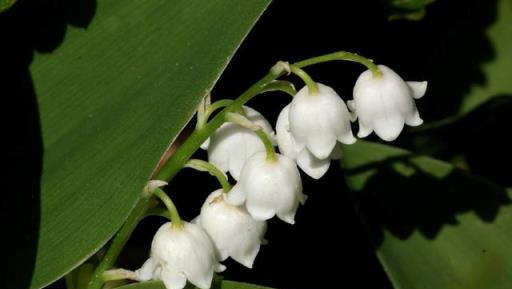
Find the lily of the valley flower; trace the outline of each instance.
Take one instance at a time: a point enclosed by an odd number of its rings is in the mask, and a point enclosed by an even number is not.
[[[208,157],[210,162],[224,172],[229,172],[234,179],[238,180],[243,166],[247,159],[255,153],[265,151],[264,145],[251,129],[243,127],[237,124],[231,123],[225,123],[213,134],[205,144],[201,147],[208,150]],[[274,141],[274,132],[269,122],[259,112],[249,107],[243,106],[246,118],[256,125],[261,127],[266,134],[270,136],[271,140]]]
[[[299,152],[306,147],[317,159],[324,160],[329,157],[338,141],[347,144],[353,144],[356,140],[352,133],[350,124],[351,116],[344,102],[333,89],[318,82],[318,93],[314,94],[309,93],[308,87],[306,86],[299,90],[291,103],[289,110],[289,118],[290,130]]]
[[[276,154],[276,160],[268,160],[265,151],[254,155],[248,159],[241,173],[239,181],[227,195],[226,201],[234,205],[242,205],[245,201],[248,212],[257,220],[266,220],[272,218],[275,214],[283,221],[293,224],[296,211],[300,202],[304,204],[305,196],[302,192],[302,185],[299,171],[294,161],[286,156],[280,154]]]
[[[264,237],[267,227],[265,221],[257,221],[248,213],[245,207],[231,205],[224,200],[225,196],[222,189],[219,189],[210,194],[202,206],[200,215],[197,219],[197,223],[202,226],[211,238],[221,262],[229,257],[249,268],[251,268],[262,243],[265,242]]]
[[[169,222],[160,227],[153,239],[151,249],[150,257],[139,270],[135,271],[138,281],[147,281],[152,279],[161,280],[164,282],[166,289],[181,289],[185,287],[187,280],[199,288],[204,289],[210,288],[214,271],[218,272],[222,271],[226,268],[219,263],[215,253],[213,245],[207,233],[198,225],[186,222],[182,222],[183,227],[179,228],[174,226]]]
[[[289,116],[289,109],[290,105],[286,105],[282,110],[277,120],[276,127],[276,137],[278,146],[281,153],[297,162],[297,164],[306,174],[315,179],[319,179],[326,173],[330,166],[331,159],[341,159],[341,150],[338,144],[336,145],[329,156],[324,159],[320,159],[315,156],[305,147],[299,148],[293,136],[290,131]]]
[[[376,77],[368,70],[362,73],[357,80],[353,90],[353,101],[349,102],[349,107],[357,114],[359,121],[359,128],[358,137],[367,137],[373,130],[382,139],[386,141],[391,141],[397,138],[403,128],[404,124],[415,126],[421,125],[423,122],[419,115],[414,99],[419,99],[425,94],[427,87],[427,82],[405,82],[401,77],[388,67],[380,64],[378,67],[382,73],[381,77]]]

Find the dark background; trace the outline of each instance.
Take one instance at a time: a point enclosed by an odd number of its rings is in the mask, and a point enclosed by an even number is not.
[[[486,80],[479,66],[495,58],[495,52],[484,31],[496,18],[496,1],[467,1],[439,0],[428,7],[425,18],[420,21],[399,20],[389,21],[390,10],[385,1],[309,1],[275,0],[242,45],[212,93],[214,99],[235,97],[257,80],[278,60],[294,61],[321,54],[342,50],[357,52],[389,66],[408,80],[429,80],[429,88],[426,96],[417,102],[422,118],[428,123],[454,114],[472,83],[486,84]],[[299,209],[295,225],[291,226],[278,220],[270,220],[267,236],[269,243],[262,248],[251,271],[231,261],[227,261],[228,270],[223,274],[225,278],[260,284],[283,289],[302,289],[328,287],[364,288],[385,289],[391,286],[376,257],[374,248],[360,220],[351,195],[344,183],[342,171],[334,162],[329,173],[319,181],[313,181],[304,175],[304,192],[310,196],[306,205]],[[503,185],[511,185],[506,174],[495,169],[493,162],[500,159],[509,163],[508,156],[501,153],[510,145],[505,140],[497,141],[488,137],[501,130],[512,109],[508,101],[499,98],[499,103],[490,103],[447,129],[430,133],[427,142],[420,136],[406,133],[394,144],[446,160],[453,160],[462,150],[472,170]],[[204,174],[184,169],[169,187],[175,201],[185,219],[191,219],[197,215],[204,199],[217,185],[214,179]],[[307,70],[315,80],[334,87],[345,100],[350,99],[353,85],[363,67],[353,63],[330,63],[313,67]],[[122,267],[137,269],[147,257],[153,234],[165,220],[152,216],[142,222],[133,236],[119,262]],[[25,66],[18,72],[20,79],[26,79],[33,51],[50,51],[58,46],[65,33],[57,29],[55,45],[48,47],[39,45],[29,26],[24,35],[26,50],[14,53]],[[263,112],[273,125],[280,110],[290,100],[288,96],[279,94],[267,94],[252,101],[249,105]],[[43,13],[62,25],[86,26],[94,14],[77,16],[69,12],[82,9],[59,4],[70,16],[61,18],[47,11]],[[31,140],[29,131],[38,129],[37,117],[28,121],[28,131],[15,133],[24,135],[20,142],[32,144],[26,149],[36,151],[41,149],[39,140]],[[26,148],[14,142],[11,147],[21,155]],[[19,165],[19,156],[14,154],[8,162]],[[54,289],[65,287],[61,281],[49,286]],[[2,182],[3,187],[12,178],[8,175]],[[93,1],[83,1],[89,10]],[[482,158],[481,150],[490,151]],[[301,83],[292,78],[300,89]],[[32,85],[21,82],[22,87]],[[206,158],[202,151],[198,156]],[[64,1],[46,1],[60,3]]]

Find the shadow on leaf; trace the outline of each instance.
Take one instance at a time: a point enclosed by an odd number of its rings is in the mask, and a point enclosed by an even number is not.
[[[444,226],[458,226],[458,214],[473,213],[483,221],[489,223],[494,221],[502,207],[511,203],[506,190],[484,180],[458,170],[447,164],[427,158],[406,154],[405,155],[393,156],[348,169],[347,174],[350,183],[358,186],[356,197],[359,201],[361,213],[365,216],[366,222],[377,245],[382,243],[384,229],[403,241],[408,238],[416,231],[420,232],[425,238],[434,239],[442,230]]]
[[[5,155],[7,173],[2,175],[1,187],[3,192],[0,201],[0,216],[4,233],[1,244],[4,249],[2,265],[0,265],[0,288],[29,288],[31,280],[37,251],[40,213],[40,185],[43,162],[43,146],[39,113],[36,94],[29,68],[35,52],[49,53],[57,49],[64,39],[68,24],[85,29],[91,21],[96,11],[96,0],[84,0],[69,2],[58,0],[33,1],[29,0],[20,0],[11,9],[0,15],[0,33],[2,37],[2,44],[0,48],[0,73],[3,79],[0,94],[2,98],[2,129],[7,145]]]
[[[415,133],[415,149],[425,154],[434,155],[439,158],[449,160],[454,162],[478,175],[482,176],[504,187],[510,187],[512,183],[509,171],[503,168],[503,164],[508,164],[512,162],[512,156],[509,152],[512,145],[512,140],[505,135],[509,128],[509,122],[512,111],[512,95],[508,94],[494,96],[470,113],[447,125]]]

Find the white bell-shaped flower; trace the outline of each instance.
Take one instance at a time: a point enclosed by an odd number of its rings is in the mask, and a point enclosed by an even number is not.
[[[261,141],[251,129],[243,127],[234,123],[224,123],[201,147],[208,150],[208,160],[224,172],[229,172],[234,179],[238,181],[241,170],[244,164],[249,157],[256,153],[265,151],[265,147]],[[243,106],[246,118],[256,125],[261,127],[266,134],[270,136],[271,141],[275,142],[275,135],[271,125],[260,113],[249,107]]]
[[[402,130],[404,125],[416,126],[420,125],[424,122],[420,117],[414,101],[414,99],[419,99],[425,94],[427,87],[427,81],[420,82],[404,81],[401,77],[388,67],[383,65],[378,65],[379,69],[382,73],[381,77],[375,77],[370,70],[363,72],[357,80],[353,90],[353,101],[349,102],[349,106],[357,115],[359,122],[359,128],[358,137],[367,137],[373,130],[382,139],[386,141],[391,141],[396,139]]]
[[[140,269],[135,271],[138,281],[147,281],[152,279],[164,281],[166,289],[181,289],[185,287],[187,280],[194,285],[202,289],[206,289],[210,288],[214,271],[219,272],[226,268],[219,263],[214,250],[214,247],[207,233],[198,225],[182,221],[183,227],[179,228],[172,226],[170,222],[166,223],[159,228],[152,242],[150,257],[143,265]]]
[[[298,91],[291,104],[289,110],[289,120],[290,130],[299,152],[305,147],[318,159],[325,160],[329,157],[338,141],[345,144],[353,144],[356,140],[352,133],[350,124],[351,116],[344,102],[333,89],[318,82],[318,93],[314,94],[310,94],[307,85]]]
[[[248,268],[252,268],[253,263],[260,249],[260,245],[265,242],[264,237],[267,228],[266,221],[256,221],[247,211],[245,207],[231,205],[224,200],[225,196],[222,189],[219,189],[210,194],[202,206],[200,214],[197,219],[197,223],[202,226],[211,238],[216,249],[220,262],[230,257]]]
[[[306,174],[315,179],[321,178],[328,170],[330,166],[331,159],[341,159],[341,149],[339,144],[336,145],[329,156],[323,160],[316,157],[305,147],[299,148],[290,131],[289,116],[289,109],[290,105],[286,105],[283,109],[278,117],[276,125],[276,137],[278,146],[281,153],[297,162],[297,164]]]
[[[305,196],[302,192],[302,184],[299,171],[294,161],[284,155],[276,154],[276,160],[268,160],[265,152],[260,152],[255,154],[248,159],[241,173],[239,181],[226,196],[226,201],[234,205],[242,205],[245,201],[248,212],[257,220],[266,220],[271,218],[276,215],[282,220],[294,225],[294,217],[299,204],[305,202]]]

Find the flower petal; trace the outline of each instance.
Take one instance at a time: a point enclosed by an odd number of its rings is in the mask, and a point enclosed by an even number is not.
[[[307,147],[313,155],[319,159],[323,159],[328,158],[334,147],[337,141],[336,137],[334,135],[318,134],[315,133],[310,135],[307,140]],[[349,143],[351,141],[349,136]]]
[[[154,273],[156,265],[153,259],[150,256],[145,262],[140,269],[136,270],[135,272],[138,281],[148,281],[154,278]]]
[[[355,143],[357,139],[353,136],[352,131],[347,130],[342,134],[338,136],[337,140],[342,143],[345,144],[349,145]]]
[[[427,82],[406,82],[395,72],[388,67],[383,65],[378,66],[382,73],[382,77],[378,78],[373,77],[371,71],[367,70],[361,74],[355,84],[353,92],[355,104],[350,105],[356,107],[359,120],[359,137],[365,137],[373,131],[384,140],[391,141],[397,138],[403,128],[404,123],[413,126],[419,125],[423,122],[419,116],[414,100],[423,96],[427,87]]]
[[[208,150],[210,143],[210,138],[207,139],[207,140],[203,142],[200,146],[200,148],[204,150]]]
[[[263,237],[266,231],[266,222],[256,221],[247,211],[245,207],[229,205],[224,199],[224,195],[221,189],[211,193],[205,201],[201,209],[200,217],[202,226],[210,237],[218,253],[220,261],[230,257],[246,266],[251,266],[258,251]]]
[[[318,179],[322,177],[328,170],[330,165],[330,158],[322,159],[316,158],[309,150],[305,149],[297,155],[297,163],[300,168],[308,175],[314,179]]]
[[[226,266],[220,263],[216,264],[214,267],[214,271],[218,273],[222,272],[226,270]]]
[[[185,287],[187,279],[185,275],[181,272],[173,271],[167,269],[163,269],[161,273],[161,279],[165,285],[166,289],[181,289]],[[199,285],[193,284],[203,289],[208,289],[209,287],[210,286],[204,287],[200,287]]]
[[[210,162],[215,165],[221,170],[225,172],[229,171],[233,178],[238,180],[241,170],[247,159],[255,153],[265,151],[264,145],[253,131],[233,123],[225,123],[211,136],[208,149],[208,157]],[[243,106],[247,118],[256,125],[260,126],[269,136],[272,142],[275,143],[275,136],[272,128],[269,122],[257,111],[249,107]]]
[[[428,83],[427,81],[420,81],[422,82],[414,81],[408,81],[406,82],[410,89],[412,97],[415,99],[420,99],[425,94],[427,89]]]
[[[297,155],[297,146],[294,138],[290,131],[289,122],[289,109],[290,105],[286,105],[282,110],[278,117],[276,124],[276,133],[277,143],[281,154],[288,156],[290,158],[295,159]]]
[[[419,113],[417,109],[414,109],[413,113],[407,116],[405,120],[406,124],[410,126],[418,126],[422,124],[423,124],[423,120],[420,118]]]
[[[238,251],[238,250],[233,252],[231,257],[236,261],[244,266],[248,268],[252,268],[255,259],[260,249],[260,243],[258,242],[252,246],[245,248],[247,250],[243,251]]]
[[[276,215],[283,221],[289,224],[293,225],[295,224],[295,220],[294,220],[296,212],[296,207],[295,210],[290,210],[285,212],[281,212]],[[297,206],[298,208],[298,203]]]
[[[348,101],[347,102],[347,107],[349,110],[350,116],[350,120],[351,122],[355,122],[357,120],[357,116],[356,105],[354,101],[355,100],[350,100]]]
[[[401,115],[395,115],[389,115],[388,117],[374,120],[374,130],[377,135],[382,139],[386,141],[393,141],[398,137],[404,126],[404,121]]]
[[[337,144],[334,148],[332,152],[331,153],[330,158],[333,160],[340,160],[343,156],[343,152],[340,144]]]
[[[225,198],[226,202],[232,205],[239,206],[237,205],[242,205],[246,200],[246,194],[243,190],[240,183],[237,183],[227,194]]]
[[[289,114],[290,130],[296,142],[298,151],[302,150],[301,146],[305,143],[307,147],[313,155],[320,159],[324,159],[328,157],[335,145],[337,140],[349,144],[356,142],[351,130],[350,121],[351,117],[345,103],[341,99],[337,93],[330,87],[317,82],[319,91],[317,95],[309,95],[307,87],[302,88],[296,95],[291,103]]]
[[[270,202],[265,202],[269,200],[268,199],[258,198],[251,198],[246,204],[247,209],[248,211],[254,219],[258,221],[262,221],[270,219],[275,216],[275,209],[272,203]]]

